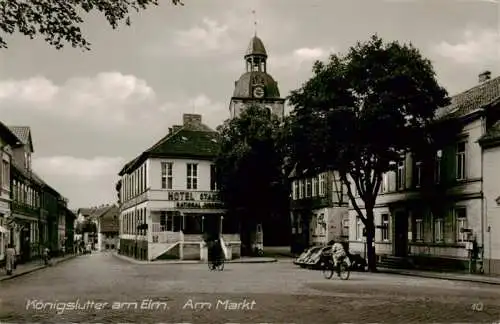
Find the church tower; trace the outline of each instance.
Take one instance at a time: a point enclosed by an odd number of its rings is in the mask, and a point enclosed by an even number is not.
[[[246,107],[252,104],[256,104],[267,108],[273,114],[281,118],[284,116],[284,107],[285,99],[281,98],[277,82],[267,72],[267,52],[261,39],[256,35],[251,39],[244,58],[246,65],[246,72],[242,74],[238,81],[235,82],[235,88],[231,99],[229,108],[231,118],[237,117]]]

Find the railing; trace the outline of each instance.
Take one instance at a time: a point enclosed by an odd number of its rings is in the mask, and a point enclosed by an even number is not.
[[[222,234],[222,236],[225,242],[239,242],[240,240],[240,235],[238,234]]]
[[[184,242],[199,242],[203,241],[203,237],[202,234],[184,234]]]
[[[151,227],[151,231],[152,235],[153,243],[175,243],[182,240],[182,232],[180,232],[166,231],[166,230],[165,226],[162,226],[158,223],[153,223]]]

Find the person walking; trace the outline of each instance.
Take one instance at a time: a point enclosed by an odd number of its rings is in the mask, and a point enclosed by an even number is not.
[[[16,252],[12,245],[13,244],[8,244],[6,251],[6,269],[7,275],[12,275],[13,269],[15,268],[15,264]]]

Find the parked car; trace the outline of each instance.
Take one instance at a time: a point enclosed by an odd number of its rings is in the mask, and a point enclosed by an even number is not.
[[[293,262],[303,268],[321,269],[324,262],[326,258],[331,258],[331,246],[325,246],[327,247],[320,246],[322,247],[313,247],[306,250]],[[364,271],[366,266],[366,260],[358,254],[351,254],[347,251],[347,257],[352,270],[357,271]]]

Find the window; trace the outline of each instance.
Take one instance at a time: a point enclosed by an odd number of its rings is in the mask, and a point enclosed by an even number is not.
[[[187,164],[187,189],[191,189],[195,190],[198,189],[197,182],[198,184],[198,164]]]
[[[318,195],[318,179],[316,176],[312,178],[312,196],[315,197]]]
[[[387,242],[389,241],[389,214],[382,214],[381,216],[382,234],[382,241]]]
[[[144,168],[144,175],[143,173],[144,180],[143,178],[144,186],[144,190],[148,189],[147,188],[147,166],[145,163]]]
[[[423,242],[424,238],[424,225],[422,217],[416,217],[415,220],[415,233],[414,237],[415,241],[419,242]]]
[[[438,243],[444,241],[444,224],[443,219],[439,217],[435,217],[434,220],[434,241]]]
[[[139,192],[143,192],[144,191],[143,184],[143,168],[144,170],[143,166],[142,166],[139,171]]]
[[[160,215],[160,231],[164,231],[166,230],[167,220],[167,213],[163,211],[162,211]]]
[[[388,175],[389,174],[385,173],[382,175],[382,179],[380,187],[380,193],[384,193],[388,192],[389,185],[388,184]]]
[[[440,150],[438,150],[436,154],[434,169],[434,177],[435,183],[439,184],[441,180],[441,167],[442,151]]]
[[[360,241],[363,239],[363,229],[364,227],[362,221],[359,217],[357,217],[356,224],[356,238],[359,242]]]
[[[299,182],[299,199],[303,199],[304,197],[304,190],[305,192],[304,184],[304,180],[298,180]]]
[[[166,222],[166,231],[174,231],[174,216],[172,215],[167,215]]]
[[[464,180],[466,177],[466,144],[465,142],[461,142],[457,144],[456,149],[456,179],[459,180]]]
[[[467,242],[467,233],[463,232],[464,229],[467,229],[467,221],[466,208],[461,207],[456,209],[455,210],[456,228],[457,238],[457,242],[463,243],[462,242]]]
[[[214,191],[217,190],[217,186],[216,169],[216,165],[212,164],[210,167],[210,190]]]
[[[298,196],[299,186],[298,180],[294,180],[292,183],[292,196],[293,200],[297,200]]]
[[[304,181],[306,181],[305,196],[306,198],[311,197],[312,189],[312,182],[310,178],[309,178]]]
[[[2,163],[2,171],[0,183],[0,187],[2,184],[4,188],[8,188],[10,183],[10,172],[9,165],[8,161],[3,160]]]
[[[323,173],[319,175],[319,196],[324,197],[326,194],[326,175],[327,174]]]
[[[419,161],[415,163],[415,174],[414,172],[415,179],[414,183],[416,188],[418,188],[421,186],[422,168],[422,162]]]
[[[161,182],[162,180],[161,188],[164,189],[172,189],[173,183],[173,174],[172,172],[173,164],[168,162],[162,162],[161,165]]]
[[[342,224],[342,236],[348,238],[349,236],[349,230],[350,226],[349,225],[349,219],[343,219]]]
[[[404,189],[405,185],[405,174],[404,161],[399,161],[398,163],[396,177],[396,181],[397,189],[400,190]]]

